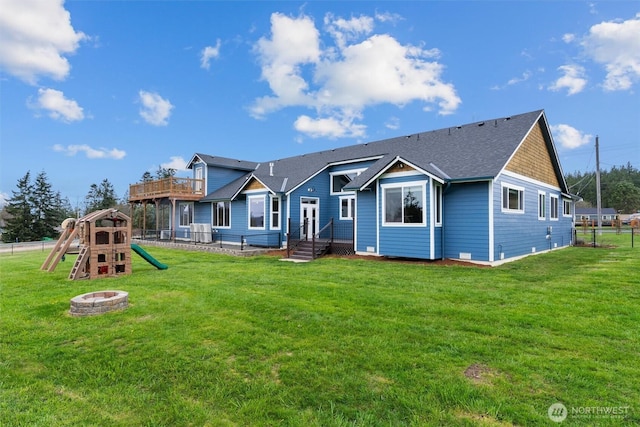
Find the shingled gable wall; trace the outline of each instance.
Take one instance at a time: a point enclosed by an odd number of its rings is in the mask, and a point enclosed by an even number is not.
[[[540,123],[537,123],[526,138],[507,165],[505,169],[512,172],[540,181],[553,186],[559,188],[560,186],[543,134]]]

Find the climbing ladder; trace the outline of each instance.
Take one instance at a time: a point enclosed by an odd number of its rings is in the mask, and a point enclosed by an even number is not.
[[[42,265],[40,270],[46,270],[50,272],[54,271],[57,265],[62,258],[66,253],[72,242],[78,235],[79,228],[77,227],[70,229],[65,229],[51,252]]]
[[[88,259],[90,255],[90,251],[88,246],[82,244],[80,251],[72,269],[69,275],[69,279],[75,280],[82,277],[77,277],[82,273],[86,273],[86,264]]]

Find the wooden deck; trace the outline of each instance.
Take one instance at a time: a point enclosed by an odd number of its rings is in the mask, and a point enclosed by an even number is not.
[[[164,198],[195,201],[200,199],[205,196],[204,191],[204,179],[181,178],[172,177],[158,180],[144,182],[130,185],[129,190],[129,202],[135,202],[146,201]]]

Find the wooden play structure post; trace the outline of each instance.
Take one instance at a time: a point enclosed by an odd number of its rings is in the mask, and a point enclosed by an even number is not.
[[[66,252],[72,241],[77,237],[79,241],[79,253],[69,275],[69,279],[90,279],[131,274],[131,221],[129,217],[116,209],[105,209],[103,210],[95,211],[77,220],[71,219],[65,220],[60,238],[41,268],[42,270],[53,271]]]

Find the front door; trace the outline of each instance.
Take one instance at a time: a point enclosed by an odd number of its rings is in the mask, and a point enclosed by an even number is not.
[[[306,239],[312,239],[313,235],[319,233],[319,199],[315,198],[301,198],[301,224],[305,224],[302,230],[301,238],[306,237]]]

